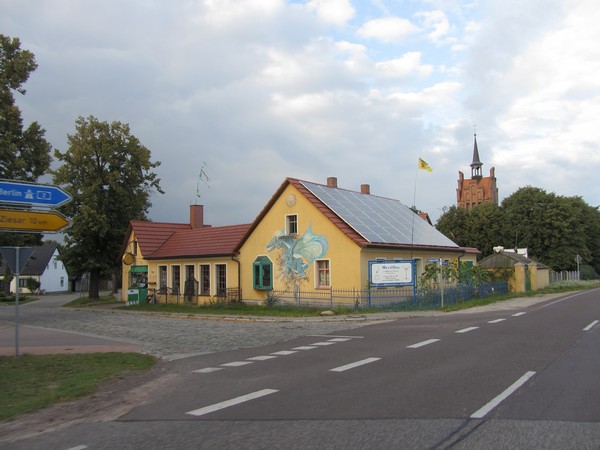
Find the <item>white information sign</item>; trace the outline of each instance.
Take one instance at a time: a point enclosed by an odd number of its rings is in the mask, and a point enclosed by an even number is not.
[[[413,260],[378,260],[376,261],[369,261],[369,276],[371,285],[376,286],[397,286],[412,285],[414,282],[414,278],[415,268]]]

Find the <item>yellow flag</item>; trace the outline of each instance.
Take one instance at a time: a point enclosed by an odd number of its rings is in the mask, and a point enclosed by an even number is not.
[[[422,170],[425,170],[429,172],[432,172],[432,169],[423,159],[419,158],[418,163],[418,168]]]

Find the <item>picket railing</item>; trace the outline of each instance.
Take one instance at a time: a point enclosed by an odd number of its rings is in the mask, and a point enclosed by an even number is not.
[[[333,289],[305,290],[298,289],[294,291],[277,290],[271,291],[269,295],[279,304],[312,307],[334,308],[340,306],[350,306],[356,309],[369,308],[391,308],[401,310],[411,310],[436,309],[477,298],[508,293],[508,282],[498,282],[496,283],[481,283],[477,286],[471,285],[461,285],[454,287],[447,287],[442,291],[438,289],[422,289],[416,290],[411,287],[387,288],[376,288],[364,290],[353,289],[349,290]]]

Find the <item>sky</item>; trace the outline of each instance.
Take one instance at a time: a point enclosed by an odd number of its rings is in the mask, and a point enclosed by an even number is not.
[[[165,0],[0,0],[0,33],[21,39],[21,47],[34,52],[38,66],[25,85],[26,95],[15,94],[26,126],[36,120],[46,131],[46,139],[61,152],[67,151],[67,135],[74,134],[76,118],[93,116],[102,121],[125,123],[160,165],[156,170],[165,194],[153,194],[148,217],[152,221],[188,223],[190,204],[203,204],[205,223],[217,226],[252,222],[287,176],[325,184],[328,177],[337,177],[339,188],[360,191],[360,184],[370,184],[371,194],[397,199],[427,212],[435,222],[447,207],[455,205],[459,170],[470,179],[475,131],[485,177],[494,166],[501,201],[523,186],[534,186],[562,196],[581,196],[589,205],[600,206],[600,121],[600,7],[595,0]],[[433,172],[416,170],[419,157],[428,163]]]

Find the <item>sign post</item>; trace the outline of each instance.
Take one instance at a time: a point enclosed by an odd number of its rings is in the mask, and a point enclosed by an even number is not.
[[[0,180],[0,232],[27,232],[31,233],[52,232],[58,232],[71,224],[60,212],[48,211],[71,201],[72,197],[59,187],[55,186],[9,180]],[[0,247],[0,251],[11,270],[15,275],[16,282],[15,305],[15,349],[16,357],[19,357],[19,277],[33,252],[33,247]],[[31,210],[32,207],[41,207],[44,211]],[[15,209],[5,209],[6,205]]]
[[[33,251],[33,247],[0,247],[0,252],[7,264],[15,275],[16,288],[15,299],[15,356],[19,358],[19,277],[26,265]]]

